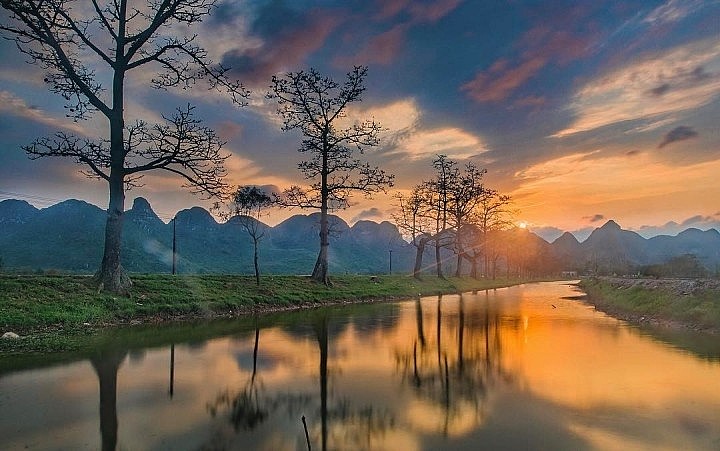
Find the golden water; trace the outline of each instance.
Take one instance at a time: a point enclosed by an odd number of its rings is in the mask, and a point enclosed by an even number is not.
[[[633,450],[720,449],[720,358],[701,357],[668,344],[567,297],[577,294],[570,285],[559,283],[533,284],[479,293],[425,298],[398,303],[312,311],[262,318],[256,323],[246,319],[236,333],[197,343],[182,343],[181,332],[172,346],[101,349],[94,358],[37,369],[19,370],[0,376],[0,449],[216,449],[307,450],[307,445],[301,417],[305,417],[312,449],[380,449],[385,450],[468,449],[586,449]]]

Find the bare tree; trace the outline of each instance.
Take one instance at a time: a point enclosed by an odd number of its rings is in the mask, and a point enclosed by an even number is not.
[[[468,233],[472,234],[471,223],[476,210],[486,197],[487,190],[482,183],[483,177],[488,171],[478,167],[473,162],[468,162],[463,171],[457,171],[448,184],[448,209],[454,231],[454,251],[457,256],[457,260],[455,276],[460,278],[462,270],[462,261],[467,255],[467,240],[463,240],[463,234]]]
[[[266,96],[278,102],[278,114],[283,118],[283,130],[299,130],[304,137],[299,151],[310,155],[297,166],[307,180],[312,180],[310,187],[291,186],[277,200],[283,206],[320,210],[320,250],[312,275],[313,280],[330,285],[328,262],[329,232],[328,212],[348,208],[351,195],[358,192],[368,196],[393,185],[393,176],[354,157],[356,152],[362,154],[366,148],[378,146],[381,126],[372,119],[344,126],[342,119],[346,117],[348,105],[360,100],[365,88],[363,83],[367,73],[367,67],[355,67],[347,76],[346,82],[342,85],[314,70],[287,73],[282,76],[273,76],[271,90]]]
[[[479,231],[480,235],[480,247],[484,257],[484,269],[486,277],[490,275],[490,264],[492,261],[492,277],[495,278],[496,274],[496,266],[497,260],[500,254],[500,246],[496,241],[502,235],[496,232],[507,230],[512,227],[512,218],[513,212],[510,207],[512,202],[511,196],[500,194],[497,190],[487,189],[476,210],[474,216],[473,223]]]
[[[458,177],[459,172],[456,162],[450,159],[445,155],[438,155],[432,163],[436,171],[435,177],[426,183],[426,191],[428,195],[428,201],[433,206],[431,213],[435,222],[435,231],[433,240],[435,247],[435,265],[437,277],[444,278],[442,266],[441,249],[454,242],[453,233],[449,226],[450,204],[450,193],[453,181]]]
[[[409,195],[398,194],[395,196],[397,203],[397,209],[393,216],[395,222],[400,231],[411,238],[410,242],[416,249],[416,255],[413,270],[413,276],[419,280],[422,267],[422,261],[426,246],[433,238],[430,232],[432,229],[433,224],[428,213],[430,206],[427,201],[427,195],[424,184],[420,184],[415,186]]]
[[[200,80],[208,82],[209,88],[227,92],[235,103],[243,105],[249,93],[238,83],[228,78],[226,68],[211,61],[206,51],[197,45],[197,36],[179,30],[198,23],[211,13],[217,0],[148,0],[132,7],[127,0],[79,2],[72,0],[0,0],[0,6],[11,14],[0,26],[2,36],[15,42],[20,52],[27,56],[29,63],[38,65],[48,72],[45,78],[50,90],[64,97],[69,118],[82,121],[98,110],[109,122],[109,138],[97,141],[60,133],[51,138],[40,139],[25,148],[32,158],[54,156],[71,158],[87,167],[87,174],[105,180],[110,188],[103,259],[95,278],[101,289],[121,293],[129,291],[132,283],[121,265],[120,249],[126,188],[135,184],[142,173],[157,169],[169,171],[183,177],[186,185],[212,197],[225,188],[222,146],[216,135],[193,118],[191,107],[179,110],[175,116],[165,118],[167,123],[153,126],[138,122],[128,126],[125,121],[125,90],[128,77],[142,68],[157,68],[157,72],[150,82],[153,87],[163,89],[179,86],[186,90]],[[112,80],[109,91],[103,87],[102,80]]]
[[[252,239],[254,248],[253,258],[256,282],[259,287],[260,283],[260,275],[258,259],[258,247],[259,241],[264,237],[267,227],[260,220],[266,209],[270,207],[274,204],[272,197],[261,189],[255,186],[243,186],[237,188],[232,196],[231,208],[232,214],[236,216],[236,220]]]

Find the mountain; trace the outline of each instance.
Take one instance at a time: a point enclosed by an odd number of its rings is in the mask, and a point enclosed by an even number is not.
[[[178,273],[253,273],[252,240],[236,217],[219,224],[206,209],[195,207],[177,212],[175,223],[164,224],[144,198],[136,198],[124,217],[122,261],[124,267],[133,272],[169,272],[172,266],[173,227],[175,231],[176,261]],[[102,251],[106,212],[97,207],[82,201],[70,200],[40,210],[23,201],[8,200],[0,202],[0,254],[4,267],[26,270],[51,269],[90,273],[99,267]],[[337,273],[380,273],[388,271],[389,249],[393,249],[394,271],[408,271],[414,248],[403,241],[395,226],[387,222],[379,224],[364,220],[351,227],[339,217],[330,216],[331,232],[330,261],[331,271]],[[312,271],[318,251],[319,213],[308,215],[296,215],[273,227],[260,224],[265,233],[259,244],[261,272],[307,274]]]
[[[606,273],[630,273],[645,265],[664,263],[673,257],[688,254],[694,254],[706,268],[713,271],[720,265],[720,233],[714,229],[703,231],[696,229],[688,229],[675,236],[658,236],[648,239],[632,231],[624,230],[614,221],[610,220],[601,227],[594,230],[586,240],[580,243],[570,233],[565,233],[550,245],[556,259],[568,269]]]
[[[658,236],[646,239],[634,232],[623,230],[614,220],[595,230],[581,243],[569,232],[549,243],[525,229],[500,233],[490,264],[498,275],[521,264],[525,273],[548,274],[562,270],[593,271],[608,273],[628,273],[646,265],[665,263],[673,257],[692,254],[709,270],[716,271],[720,264],[720,233],[716,230],[687,229],[676,236]],[[169,273],[172,266],[173,230],[176,249],[176,265],[179,273],[253,273],[252,241],[237,217],[220,224],[203,208],[195,207],[178,212],[174,223],[163,223],[145,199],[136,197],[124,217],[122,259],[124,267],[133,272]],[[88,273],[98,269],[102,255],[106,211],[79,200],[68,200],[44,209],[37,209],[25,201],[5,200],[0,203],[0,255],[4,267],[24,270],[51,269]],[[404,240],[395,225],[389,222],[358,221],[351,227],[338,216],[330,216],[331,234],[329,256],[331,273],[387,273],[392,262],[393,272],[410,273],[416,250]],[[319,248],[319,212],[308,215],[295,215],[272,227],[259,223],[264,235],[259,244],[259,258],[262,273],[308,274],[312,271]],[[450,250],[442,249],[444,274],[453,274],[456,259]],[[427,246],[424,261],[425,270],[432,271],[434,248]],[[471,265],[464,261],[465,273]]]

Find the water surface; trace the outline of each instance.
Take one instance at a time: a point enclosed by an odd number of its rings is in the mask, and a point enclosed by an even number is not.
[[[567,297],[578,294],[566,283],[543,283],[459,295],[431,297],[395,303],[325,309],[212,323],[114,332],[92,357],[44,366],[6,369],[0,377],[0,449],[216,449],[307,450],[303,416],[313,450],[332,449],[430,450],[521,449],[575,450],[582,449],[720,449],[720,364],[714,350],[693,353],[668,344]]]

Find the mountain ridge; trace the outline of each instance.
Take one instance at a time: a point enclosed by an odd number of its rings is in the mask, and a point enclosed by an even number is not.
[[[123,240],[123,265],[133,272],[168,272],[170,268],[173,231],[175,227],[179,273],[252,273],[251,241],[235,217],[219,224],[206,209],[197,206],[179,211],[175,217],[176,224],[163,222],[146,199],[138,196],[126,212]],[[47,269],[92,272],[101,260],[105,211],[87,202],[70,199],[40,210],[25,201],[11,199],[0,202],[0,255],[6,268]],[[720,233],[716,229],[702,230],[690,227],[674,236],[660,235],[646,239],[634,231],[624,230],[615,220],[609,220],[581,242],[567,231],[551,243],[527,230],[524,243],[534,248],[536,269],[545,271],[574,270],[584,272],[630,272],[641,266],[660,263],[676,256],[692,254],[709,270],[720,268]],[[381,273],[389,270],[391,257],[394,272],[411,272],[416,249],[405,241],[395,225],[387,221],[360,220],[351,226],[341,218],[331,215],[330,263],[332,272]],[[260,244],[260,270],[269,273],[309,273],[316,259],[319,212],[306,215],[294,215],[273,226],[260,223],[266,234]],[[424,264],[431,265],[434,257],[428,248]],[[444,269],[450,274],[452,262]]]

